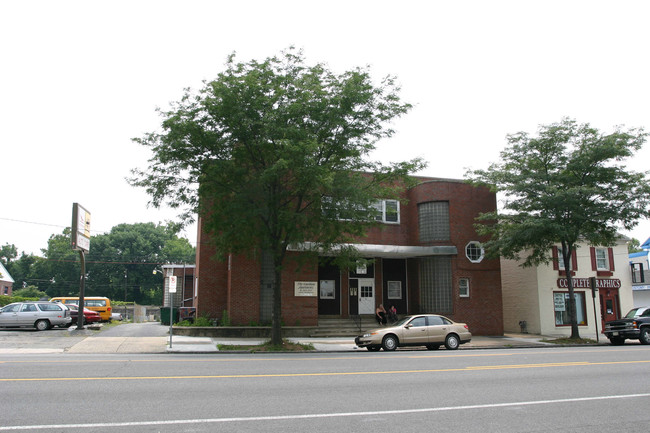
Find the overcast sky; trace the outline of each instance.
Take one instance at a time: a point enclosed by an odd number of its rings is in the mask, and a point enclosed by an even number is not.
[[[148,152],[130,140],[157,129],[161,121],[155,110],[181,98],[184,87],[198,88],[223,70],[227,56],[235,50],[238,60],[264,59],[291,45],[302,48],[309,63],[324,62],[337,73],[368,64],[377,79],[389,74],[398,76],[404,100],[414,104],[414,110],[395,124],[396,135],[380,144],[373,158],[385,162],[422,157],[430,164],[422,175],[462,179],[467,168],[484,168],[499,157],[507,134],[522,131],[534,133],[539,125],[560,121],[565,115],[608,132],[616,125],[650,128],[650,24],[650,1],[430,1],[228,1],[55,1],[5,0],[0,3],[0,157],[3,183],[0,219],[0,245],[15,244],[19,251],[40,254],[51,234],[59,234],[71,222],[72,204],[77,201],[90,211],[93,234],[106,232],[119,223],[162,222],[175,218],[174,210],[148,208],[148,195],[124,181],[134,167],[146,168]],[[650,169],[650,143],[628,166],[635,171]],[[650,236],[650,222],[644,219],[635,231],[624,233],[643,241]],[[184,234],[196,244],[196,227]]]

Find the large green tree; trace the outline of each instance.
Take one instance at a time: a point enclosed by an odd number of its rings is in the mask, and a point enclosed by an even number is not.
[[[197,92],[186,91],[184,98],[162,113],[162,132],[151,133],[134,141],[151,148],[153,155],[147,170],[135,170],[131,184],[146,188],[154,205],[185,206],[189,214],[198,210],[221,258],[232,253],[259,251],[274,269],[272,319],[272,343],[281,343],[281,273],[289,245],[312,241],[322,249],[330,249],[363,234],[372,218],[373,204],[377,198],[395,198],[407,179],[407,173],[423,168],[420,160],[383,165],[369,160],[369,155],[378,140],[393,135],[389,122],[408,111],[412,106],[401,101],[394,77],[387,77],[379,83],[374,83],[367,69],[356,69],[337,75],[322,64],[307,65],[301,51],[290,49],[260,62],[236,63],[234,55],[229,57],[225,70]]]
[[[521,265],[531,266],[550,262],[551,247],[560,243],[565,269],[571,269],[571,255],[581,241],[596,246],[611,246],[616,242],[619,228],[632,229],[640,218],[650,215],[650,184],[646,173],[638,173],[626,169],[625,162],[641,148],[647,136],[642,130],[617,128],[612,133],[603,133],[587,124],[578,124],[575,120],[566,118],[560,122],[541,126],[535,138],[522,131],[508,136],[508,146],[501,153],[501,161],[490,165],[487,170],[470,171],[468,176],[476,182],[489,185],[500,194],[502,208],[496,212],[481,215],[479,227],[481,233],[491,235],[491,240],[484,244],[489,255],[521,260],[521,254],[526,253]],[[568,271],[569,311],[571,322],[571,338],[579,338],[572,278]]]
[[[187,239],[177,237],[181,227],[175,224],[134,223],[116,225],[110,232],[91,237],[91,250],[86,256],[86,271],[87,277],[85,291],[86,296],[106,296],[114,300],[125,300],[142,304],[157,304],[162,302],[162,281],[160,277],[153,274],[153,270],[166,263],[193,264],[195,259],[195,250]],[[44,257],[23,254],[20,258],[10,263],[12,276],[16,275],[15,279],[17,288],[23,285],[36,287],[50,296],[75,296],[79,294],[80,273],[79,254],[71,249],[70,228],[65,228],[62,233],[50,235],[47,248],[42,250]]]

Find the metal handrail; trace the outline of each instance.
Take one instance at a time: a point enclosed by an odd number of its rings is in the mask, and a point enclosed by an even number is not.
[[[361,324],[362,320],[360,315],[351,315],[351,317],[355,324],[359,330],[359,331],[363,331],[362,330]]]

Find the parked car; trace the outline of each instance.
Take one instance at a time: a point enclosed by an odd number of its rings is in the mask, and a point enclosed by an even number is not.
[[[86,324],[99,322],[102,320],[101,316],[98,312],[91,310],[87,308],[84,308],[84,325]],[[67,327],[77,324],[78,316],[78,305],[70,304],[66,304],[66,307],[70,309],[70,314],[72,318],[71,324],[63,325],[63,327]]]
[[[472,337],[467,325],[463,323],[457,323],[443,316],[431,314],[423,314],[405,317],[394,324],[381,328],[370,330],[355,338],[356,346],[365,347],[370,351],[377,351],[382,348],[386,351],[391,351],[403,346],[425,346],[430,350],[437,350],[443,343],[448,350],[455,350],[462,344],[469,342]]]
[[[111,316],[111,320],[122,321],[123,319],[123,317],[121,313],[112,313]]]
[[[10,304],[0,309],[0,327],[10,327],[14,328],[25,327],[33,327],[40,331],[47,330],[54,326],[64,326],[69,325],[72,321],[70,311],[66,306],[46,301],[18,302]]]
[[[610,341],[612,345],[623,345],[626,339],[638,339],[640,343],[646,345],[650,344],[650,307],[637,307],[629,311],[624,318],[606,322],[605,327],[605,335]]]

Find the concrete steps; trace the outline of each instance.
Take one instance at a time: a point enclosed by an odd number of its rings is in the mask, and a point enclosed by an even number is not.
[[[355,316],[352,318],[328,317],[320,317],[318,323],[318,328],[310,333],[310,337],[316,338],[337,337],[355,337],[361,334],[363,331],[377,327],[377,323],[373,315],[364,315],[362,316]]]

